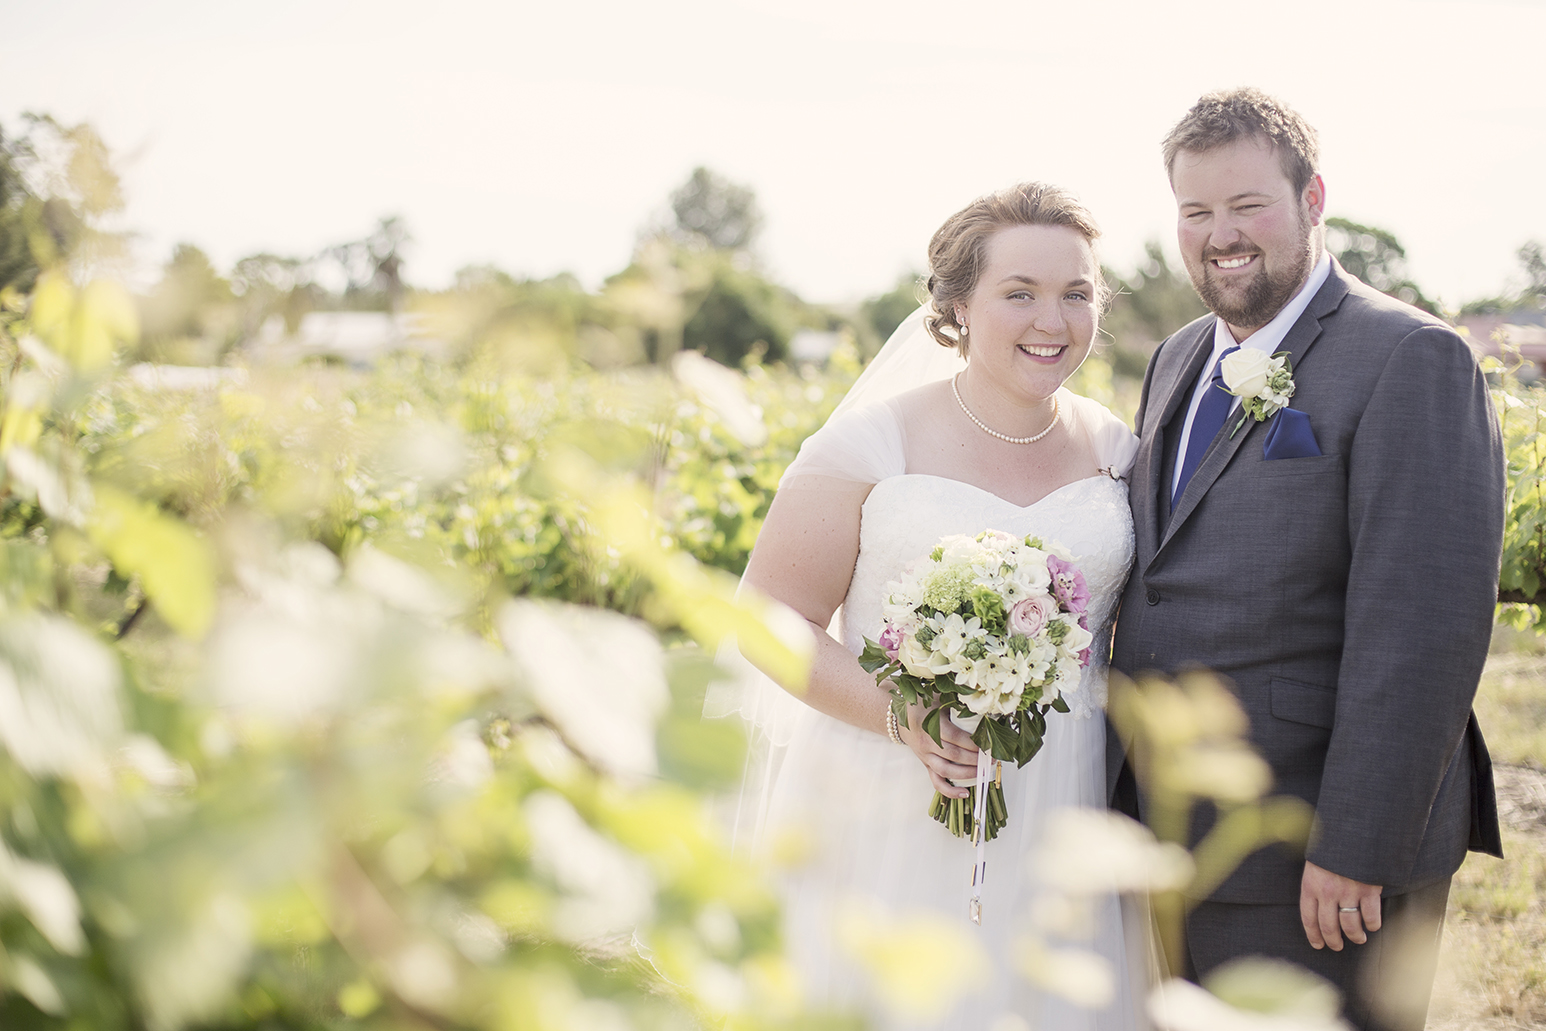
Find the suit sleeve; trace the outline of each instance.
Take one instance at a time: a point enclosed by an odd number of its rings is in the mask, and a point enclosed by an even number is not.
[[[1505,486],[1501,435],[1485,382],[1464,342],[1445,328],[1423,326],[1400,341],[1381,374],[1353,439],[1348,461],[1349,575],[1346,593],[1344,648],[1338,681],[1336,716],[1317,805],[1317,827],[1307,855],[1313,863],[1360,881],[1388,886],[1407,884],[1442,779],[1464,733],[1491,636],[1502,539]]]

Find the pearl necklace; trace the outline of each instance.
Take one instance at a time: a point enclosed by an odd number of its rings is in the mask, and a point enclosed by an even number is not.
[[[1059,422],[1059,401],[1057,395],[1053,394],[1053,409],[1052,418],[1047,427],[1034,435],[1026,437],[1011,437],[990,428],[969,409],[959,391],[958,385],[959,373],[951,380],[953,394],[961,409],[976,426],[991,436],[1012,444],[1032,444],[1046,437]]]

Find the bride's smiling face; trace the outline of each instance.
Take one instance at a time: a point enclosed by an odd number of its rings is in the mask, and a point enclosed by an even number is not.
[[[1018,403],[1037,403],[1051,395],[1081,365],[1091,348],[1098,324],[1097,291],[1099,271],[1091,245],[1079,231],[1066,226],[1022,225],[1000,229],[987,241],[982,275],[961,312],[967,322],[970,362],[979,383],[991,385]]]

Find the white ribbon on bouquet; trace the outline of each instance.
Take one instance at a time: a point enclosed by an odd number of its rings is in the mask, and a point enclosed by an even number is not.
[[[975,779],[966,781],[953,779],[951,783],[959,787],[974,786],[973,826],[974,860],[968,903],[968,914],[974,924],[981,926],[981,897],[986,875],[986,847],[985,828],[988,800],[988,789],[992,779],[993,760],[988,751],[979,749]],[[983,718],[980,714],[962,718],[950,712],[949,717],[955,725],[969,733],[974,733]]]

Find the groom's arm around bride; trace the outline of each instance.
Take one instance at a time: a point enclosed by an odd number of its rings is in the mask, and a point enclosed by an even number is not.
[[[1363,286],[1323,252],[1325,192],[1313,129],[1286,106],[1254,90],[1204,96],[1166,140],[1165,160],[1178,206],[1178,237],[1192,280],[1214,313],[1167,338],[1151,360],[1138,419],[1141,444],[1130,482],[1138,552],[1116,631],[1113,666],[1129,674],[1207,666],[1228,678],[1250,719],[1252,741],[1274,770],[1275,792],[1299,796],[1315,808],[1315,825],[1306,855],[1271,847],[1252,856],[1188,917],[1188,972],[1196,977],[1235,955],[1259,953],[1290,959],[1331,978],[1349,996],[1348,1017],[1366,1027],[1421,1027],[1429,985],[1402,988],[1423,1001],[1402,1018],[1380,1011],[1375,975],[1396,924],[1437,936],[1451,877],[1468,848],[1500,852],[1489,761],[1470,708],[1490,640],[1502,532],[1504,488],[1501,441],[1485,383],[1466,344],[1443,323]],[[1222,356],[1286,355],[1294,386],[1286,408],[1259,421],[1234,398],[1218,397]],[[1126,774],[1114,735],[1108,766],[1114,789]]]

